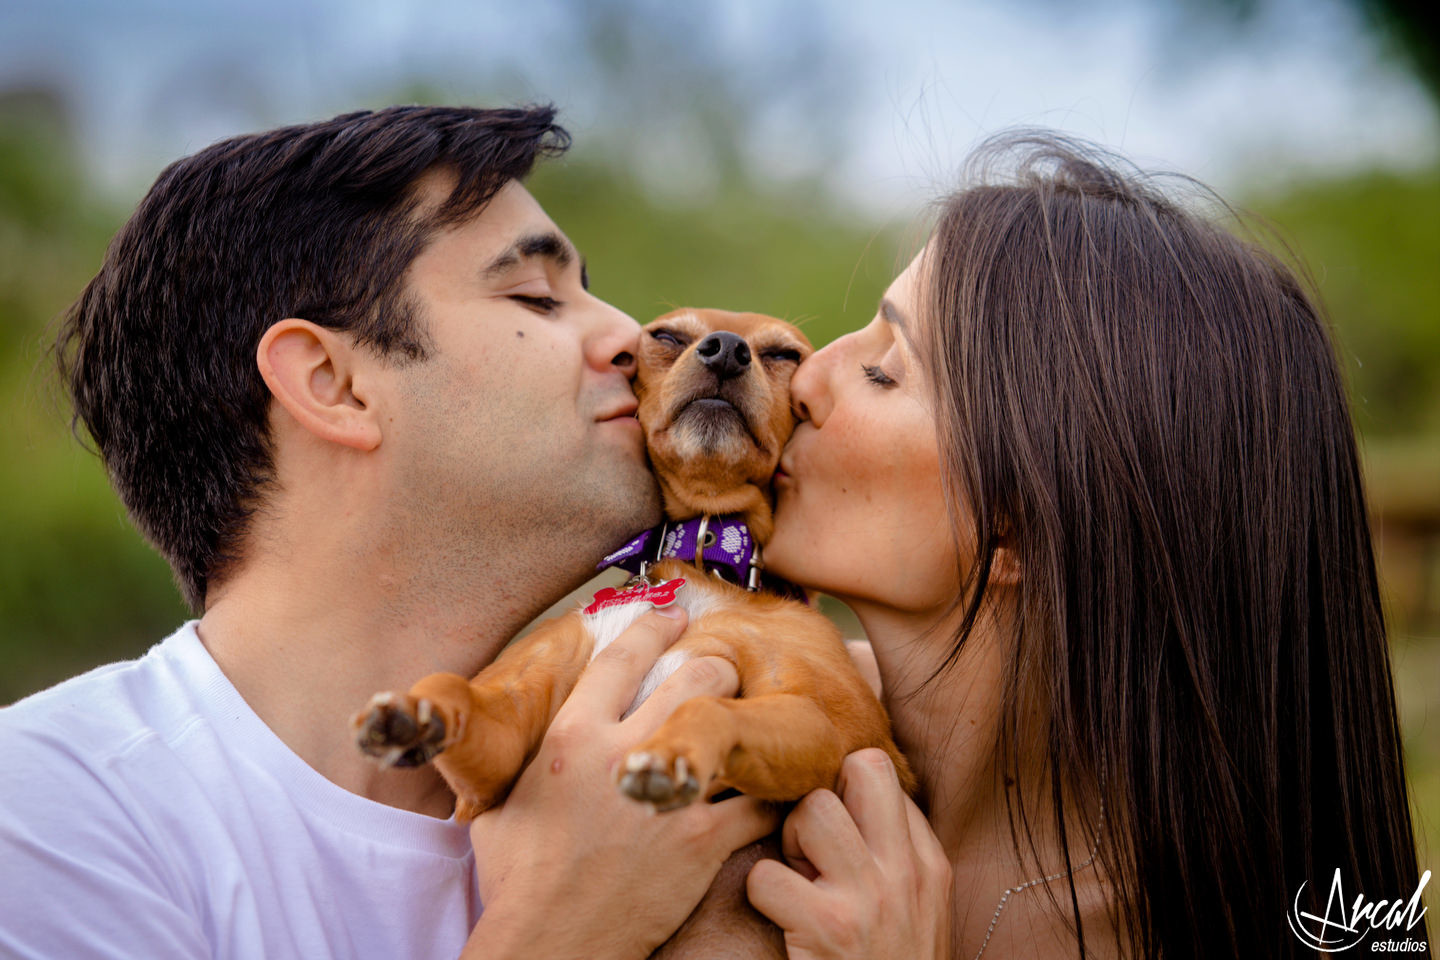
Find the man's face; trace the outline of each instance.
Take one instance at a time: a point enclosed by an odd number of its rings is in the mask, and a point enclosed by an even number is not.
[[[513,181],[502,188],[475,219],[438,232],[408,270],[407,285],[432,346],[429,359],[394,369],[394,415],[387,427],[395,516],[432,551],[437,545],[463,552],[471,543],[544,556],[569,578],[632,534],[659,521],[659,498],[647,464],[632,386],[639,328],[631,318],[588,293],[580,256],[525,188]],[[422,181],[423,204],[435,204],[448,195],[449,181],[441,176]],[[451,557],[458,572],[468,566],[464,552]]]

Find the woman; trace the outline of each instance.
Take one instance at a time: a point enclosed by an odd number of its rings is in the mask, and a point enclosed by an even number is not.
[[[1277,259],[1188,212],[1114,159],[1064,139],[1026,133],[991,146],[983,158],[1019,161],[1009,182],[972,187],[946,200],[927,246],[892,284],[874,321],[813,355],[792,381],[799,424],[777,474],[777,527],[766,557],[771,571],[846,600],[874,645],[898,739],[918,772],[932,835],[879,760],[861,754],[848,760],[839,794],[813,794],[789,817],[783,838],[793,870],[773,861],[757,865],[748,883],[752,902],[785,929],[791,956],[1206,957],[1311,955],[1286,919],[1303,882],[1302,909],[1321,914],[1336,867],[1348,898],[1408,899],[1418,879],[1376,574],[1350,419],[1332,345],[1315,303]],[[1424,940],[1424,923],[1401,933]]]

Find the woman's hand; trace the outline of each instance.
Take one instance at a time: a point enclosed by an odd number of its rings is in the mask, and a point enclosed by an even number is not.
[[[646,957],[678,927],[699,901],[730,853],[774,831],[777,818],[770,806],[746,796],[659,813],[619,793],[613,771],[623,756],[650,736],[682,701],[698,695],[734,696],[739,679],[731,663],[714,657],[691,660],[672,676],[628,719],[619,720],[655,659],[682,634],[686,620],[681,607],[648,613],[594,658],[555,717],[537,753],[503,804],[477,817],[472,829],[484,911],[462,955],[489,958],[515,956],[609,958]]]
[[[789,958],[949,958],[952,866],[920,810],[903,792],[889,757],[879,749],[867,749],[846,757],[836,793],[821,789],[806,796],[785,821],[781,842],[789,867],[774,860],[760,861],[749,873],[747,888],[752,905],[783,929]]]

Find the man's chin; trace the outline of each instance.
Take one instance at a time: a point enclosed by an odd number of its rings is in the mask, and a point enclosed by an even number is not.
[[[598,541],[604,541],[596,560],[638,533],[658,525],[664,517],[659,488],[647,465],[627,462],[615,466],[608,474],[603,484],[592,484],[592,500],[588,508],[591,522]]]

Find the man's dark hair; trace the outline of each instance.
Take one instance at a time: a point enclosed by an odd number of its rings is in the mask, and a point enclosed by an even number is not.
[[[394,107],[223,140],[166,168],[111,244],[99,272],[63,318],[55,347],[60,376],[74,403],[74,422],[83,420],[136,527],[167,559],[191,608],[203,610],[207,589],[237,560],[247,524],[273,471],[268,431],[269,394],[254,355],[263,332],[279,319],[296,316],[347,334],[398,364],[426,359],[429,338],[402,279],[437,228],[473,217],[507,181],[525,178],[538,155],[559,155],[571,142],[550,108],[496,109]],[[434,211],[417,216],[416,180],[436,168],[456,178],[450,197]]]

